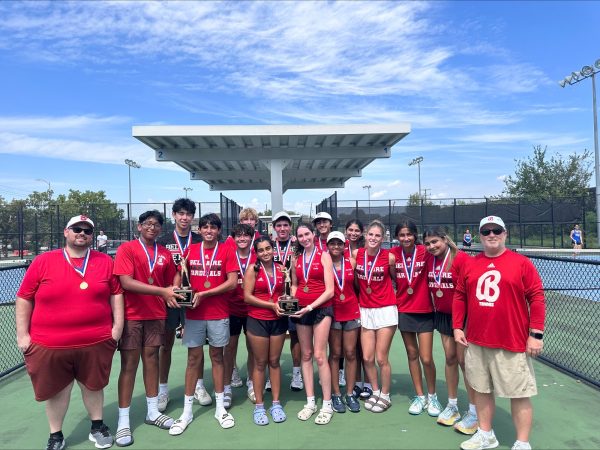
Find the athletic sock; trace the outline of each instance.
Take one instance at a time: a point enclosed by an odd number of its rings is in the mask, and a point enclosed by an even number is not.
[[[493,429],[489,431],[485,431],[480,428],[478,428],[479,432],[481,432],[486,439],[489,439],[493,437],[494,435]]]
[[[469,410],[470,414],[476,417],[477,417],[477,413],[475,405],[471,403],[469,403]]]
[[[310,407],[316,407],[316,403],[315,398],[314,396],[309,396],[311,397],[307,397],[307,405]]]
[[[194,395],[190,396],[184,395],[184,404],[182,416],[184,416],[188,418],[192,418],[193,417],[193,413],[192,406],[193,408]]]
[[[380,396],[381,392],[380,390],[374,390],[373,392],[373,396],[378,397]]]
[[[118,424],[117,428],[118,430],[126,428],[130,428],[130,421],[129,417],[130,411],[130,407],[125,407],[127,408],[119,408],[118,411]]]
[[[273,401],[272,404],[272,406],[275,406],[280,405],[280,401]]]
[[[332,400],[323,400],[323,404],[322,408],[328,410],[332,410]]]
[[[147,418],[152,421],[156,420],[159,416],[160,414],[158,410],[158,398],[157,396],[155,397],[146,397],[147,405]]]
[[[448,404],[453,406],[457,406],[458,399],[456,398],[448,398]]]
[[[216,408],[217,411],[224,409],[224,392],[218,393],[215,392]]]
[[[516,440],[514,446],[514,447],[523,448],[531,448],[529,441],[524,441]]]
[[[103,424],[103,420],[101,419],[97,420],[91,420],[91,430],[99,430],[101,429]]]
[[[390,401],[390,393],[388,393],[386,394],[382,393],[378,396],[381,398],[382,398],[387,401]]]
[[[204,388],[204,386],[203,379],[198,379],[196,385],[196,389],[200,389]]]
[[[163,394],[167,394],[167,396],[169,392],[168,383],[160,383],[159,386],[159,395]]]
[[[301,367],[293,367],[293,375],[300,375],[301,373]]]
[[[363,387],[363,383],[361,382],[357,382],[359,381],[355,382],[355,386],[358,387],[361,391]]]
[[[264,403],[256,403],[255,406],[255,410],[265,409],[264,408]]]

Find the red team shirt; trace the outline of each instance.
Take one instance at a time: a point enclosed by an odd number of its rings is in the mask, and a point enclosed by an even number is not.
[[[427,282],[427,270],[426,266],[429,258],[434,258],[426,250],[424,245],[416,244],[415,246],[414,261],[412,261],[413,254],[405,255],[407,266],[407,272],[411,262],[414,264],[413,274],[410,286],[413,290],[412,294],[408,293],[409,284],[405,269],[402,255],[403,251],[403,247],[396,247],[391,250],[396,259],[396,295],[398,311],[402,313],[428,313],[433,312],[433,305],[429,293]]]
[[[29,330],[32,342],[50,348],[75,348],[89,346],[106,340],[112,337],[112,311],[109,297],[123,292],[117,277],[113,275],[113,262],[109,255],[91,250],[84,279],[69,265],[61,249],[47,252],[36,257],[28,269],[17,293],[17,297],[35,302]],[[83,265],[83,257],[70,259],[77,268]],[[80,289],[80,285],[85,280],[88,284],[87,290]]]
[[[321,262],[322,253],[317,246],[315,249],[315,254],[310,267],[308,278],[308,282],[305,281],[303,273],[303,263],[302,265],[303,256],[301,253],[297,258],[295,268],[298,286],[296,292],[296,298],[298,298],[300,307],[304,307],[310,304],[320,296],[325,291],[324,272],[324,268]],[[324,308],[332,305],[331,299],[318,307],[320,308]],[[304,292],[304,286],[308,286],[309,292]]]
[[[237,262],[231,246],[220,244],[217,247],[204,250],[206,268],[202,267],[201,248],[201,244],[192,244],[190,251],[190,255],[188,260],[192,290],[200,292],[210,290],[224,283],[227,279],[227,273],[238,271]],[[197,320],[217,320],[229,318],[229,304],[231,297],[231,291],[226,293],[214,296],[206,297],[202,300],[199,306],[193,309],[189,308],[186,309],[186,319]],[[217,251],[211,267],[209,264],[216,248]],[[211,283],[211,287],[205,287],[206,280]]]
[[[256,261],[256,254],[251,252],[249,258],[240,258],[240,264],[243,266],[240,268],[236,258],[236,252],[234,249],[231,253],[235,260],[238,273],[238,283],[234,291],[232,291],[229,306],[229,314],[238,317],[247,317],[248,313],[248,305],[244,302],[243,281],[244,274],[246,270],[254,270],[253,267]]]
[[[343,276],[344,282],[343,290],[339,287],[337,275],[340,275],[334,267],[334,279],[334,288],[335,286],[333,301],[334,319],[338,322],[344,322],[361,318],[358,302],[358,298],[354,289],[354,281],[355,275],[349,258],[344,257],[344,272]],[[341,294],[344,294],[344,300],[340,298]]]
[[[140,241],[136,239],[122,244],[118,249],[115,259],[114,270],[115,275],[127,275],[138,281],[148,284],[148,279],[152,277],[154,286],[163,287],[171,286],[176,272],[176,267],[169,251],[161,245],[157,246],[158,255],[152,274],[150,272],[147,256],[143,249]],[[125,291],[125,320],[158,320],[167,318],[165,301],[159,296],[141,294]],[[154,246],[146,246],[152,262],[154,255]]]
[[[262,267],[260,269],[256,274],[255,279],[254,296],[261,300],[273,303],[277,302],[279,296],[283,295],[285,275],[282,270],[283,266],[275,262],[274,266],[276,274],[276,281],[272,295],[269,291],[269,287],[266,273]],[[278,318],[274,311],[270,309],[257,307],[252,305],[248,305],[248,316],[258,320],[277,320]],[[252,267],[250,270],[254,270]]]
[[[451,266],[448,270],[442,270],[441,277],[437,279],[442,282],[438,285],[434,276],[434,267],[436,274],[439,274],[444,258],[436,258],[432,256],[428,260],[427,265],[428,283],[430,295],[433,300],[435,311],[447,314],[451,314],[454,291],[461,269],[470,257],[462,251],[458,251],[453,260]],[[438,297],[436,294],[438,290],[442,292],[442,297]]]
[[[392,284],[392,280],[389,271],[389,251],[381,248],[372,274],[370,287],[372,291],[369,295],[367,292],[368,284],[368,271],[365,271],[364,262],[365,248],[360,248],[357,253],[355,274],[358,280],[359,290],[359,301],[360,307],[367,308],[377,308],[395,305],[396,301]],[[367,255],[367,265],[369,269],[376,257]]]
[[[545,304],[542,282],[537,270],[528,258],[507,249],[500,256],[491,258],[482,253],[468,260],[459,277],[453,300],[453,328],[463,328],[466,316],[466,337],[468,341],[480,346],[492,348],[500,348],[514,352],[524,352],[530,328],[544,330]]]
[[[230,247],[234,250],[237,249],[237,246],[234,239],[230,234],[225,240],[225,241],[220,244],[225,246]],[[250,244],[250,249],[251,253],[255,253],[254,246],[253,247],[254,240],[255,240],[262,236],[262,235],[259,231],[255,230],[254,236]]]

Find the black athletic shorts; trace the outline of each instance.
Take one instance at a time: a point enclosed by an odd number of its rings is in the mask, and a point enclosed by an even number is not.
[[[247,317],[241,317],[230,315],[229,318],[229,322],[230,336],[239,336],[243,328],[245,334],[247,330]]]
[[[287,316],[274,320],[262,320],[249,317],[247,319],[247,331],[254,336],[264,337],[277,336],[287,333],[288,321]]]

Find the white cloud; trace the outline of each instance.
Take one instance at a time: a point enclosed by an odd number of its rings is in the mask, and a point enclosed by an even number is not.
[[[387,194],[388,191],[386,190],[382,190],[374,192],[371,195],[371,199],[378,199],[383,198],[383,196]]]

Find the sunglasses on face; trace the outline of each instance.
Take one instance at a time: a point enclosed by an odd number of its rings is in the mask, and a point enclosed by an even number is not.
[[[93,229],[89,228],[73,227],[69,228],[76,234],[78,234],[82,232],[86,235],[88,235],[88,236],[93,234]]]
[[[492,232],[495,235],[501,235],[504,231],[504,229],[502,228],[495,228],[491,229],[485,229],[480,231],[481,235],[485,236],[489,236]]]

